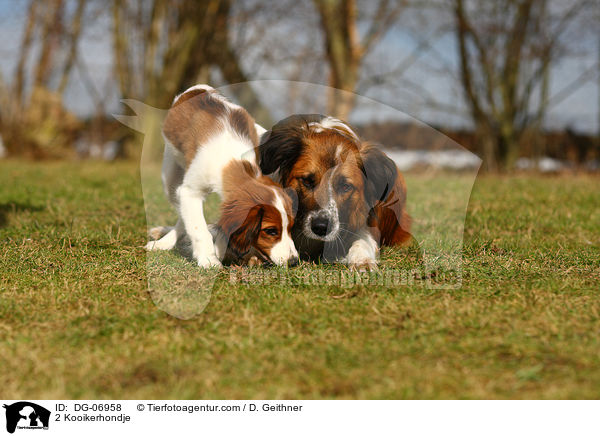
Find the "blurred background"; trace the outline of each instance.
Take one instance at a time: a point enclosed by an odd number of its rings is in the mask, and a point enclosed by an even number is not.
[[[32,1],[0,0],[0,157],[20,157],[32,159],[140,159],[141,136],[117,122],[111,114],[128,112],[120,103],[121,98],[136,99],[160,109],[167,109],[174,96],[195,83],[208,83],[216,87],[257,80],[285,79],[277,97],[255,92],[249,85],[235,98],[266,126],[316,96],[304,94],[297,82],[312,82],[348,92],[325,91],[327,113],[352,122],[365,137],[409,157],[407,165],[417,165],[434,146],[422,132],[423,126],[409,118],[397,119],[356,104],[354,93],[379,101],[434,127],[483,159],[486,170],[598,171],[600,155],[600,4],[599,0],[346,0],[200,0],[60,0]]]

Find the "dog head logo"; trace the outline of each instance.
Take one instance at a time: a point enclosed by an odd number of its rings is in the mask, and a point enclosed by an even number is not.
[[[6,410],[6,428],[9,433],[14,433],[17,428],[22,429],[48,429],[51,412],[45,408],[34,403],[22,401],[14,403],[11,405],[2,405]]]

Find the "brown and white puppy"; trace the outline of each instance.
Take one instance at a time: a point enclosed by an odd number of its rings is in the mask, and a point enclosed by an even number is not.
[[[277,264],[297,264],[298,256],[290,232],[294,222],[291,200],[284,190],[267,177],[262,177],[256,162],[255,148],[259,144],[254,121],[244,109],[230,102],[208,85],[196,85],[175,98],[163,124],[163,136],[165,144],[162,172],[163,185],[167,196],[177,210],[179,218],[177,225],[159,240],[149,242],[146,247],[150,250],[173,248],[179,239],[187,235],[190,240],[193,257],[201,267],[220,266],[222,261],[234,263],[244,263],[253,258]],[[207,195],[216,191],[223,199],[220,218],[212,233],[204,218],[203,203]]]
[[[375,146],[361,141],[356,134],[346,123],[324,115],[293,115],[279,122],[262,136],[260,148],[260,166],[263,174],[269,174],[285,188],[292,187],[298,195],[298,208],[292,234],[296,246],[302,258],[310,260],[341,261],[356,269],[376,268],[380,245],[401,245],[409,240],[410,218],[406,211],[406,187],[402,176],[394,162]]]

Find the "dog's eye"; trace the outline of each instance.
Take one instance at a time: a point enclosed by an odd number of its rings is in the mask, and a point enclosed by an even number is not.
[[[278,231],[276,227],[271,227],[263,229],[263,232],[270,236],[276,236],[278,235]]]
[[[339,186],[339,190],[344,193],[350,192],[350,191],[354,189],[353,185],[349,183],[343,183]]]
[[[314,176],[310,175],[312,176],[300,177],[300,181],[305,188],[313,190],[312,189],[314,188],[315,184],[314,180]]]

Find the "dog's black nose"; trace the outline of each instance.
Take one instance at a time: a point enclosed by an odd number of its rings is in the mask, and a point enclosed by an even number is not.
[[[312,220],[311,225],[311,230],[317,235],[322,237],[326,235],[328,232],[329,223],[329,219],[326,217],[316,217]]]
[[[298,257],[294,257],[288,260],[288,267],[296,267],[299,263],[299,259]]]

